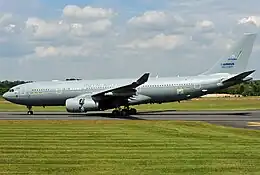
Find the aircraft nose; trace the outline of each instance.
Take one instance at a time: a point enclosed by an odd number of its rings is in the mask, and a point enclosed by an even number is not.
[[[8,94],[6,93],[4,93],[2,97],[6,100],[8,99]]]

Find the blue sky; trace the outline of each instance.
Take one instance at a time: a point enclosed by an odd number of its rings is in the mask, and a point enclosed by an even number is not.
[[[224,55],[230,45],[246,32],[259,32],[260,22],[259,1],[255,0],[246,1],[222,0],[133,0],[129,1],[123,0],[58,0],[54,1],[48,0],[0,0],[0,71],[1,69],[0,80],[15,80],[19,79],[26,80],[39,80],[62,79],[73,77],[88,79],[101,78],[137,77],[144,72],[149,71],[154,76],[194,75],[202,72],[213,65],[216,61]],[[259,64],[260,38],[258,37],[247,69],[252,69]],[[260,79],[260,70],[253,75]]]

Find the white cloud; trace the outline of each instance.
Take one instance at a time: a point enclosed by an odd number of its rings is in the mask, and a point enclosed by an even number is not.
[[[57,47],[50,46],[46,47],[36,47],[35,50],[35,56],[42,58],[53,58],[58,57],[62,58],[67,57],[76,57],[89,56],[91,51],[85,47],[83,46],[63,46]]]
[[[142,16],[136,17],[131,18],[128,22],[130,24],[136,26],[144,26],[148,25],[155,26],[165,27],[169,21],[168,17],[165,12],[157,11],[147,11],[149,12],[145,12]]]
[[[148,12],[144,12],[141,16],[136,16],[129,19],[128,24],[133,27],[143,29],[160,30],[164,30],[168,27],[170,27],[177,24],[183,24],[184,22],[184,20],[180,17],[176,15],[174,15],[168,12],[162,11],[146,11]]]
[[[121,46],[121,47],[126,48],[137,49],[135,48],[144,49],[158,49],[167,50],[171,50],[183,44],[185,40],[184,37],[176,35],[166,35],[162,33],[163,34],[156,35],[155,37],[145,40],[143,40],[137,39],[128,44]]]
[[[0,16],[0,31],[6,33],[16,33],[20,32],[22,25],[21,27],[22,23],[21,25],[22,22],[18,21],[13,15],[14,14],[8,13],[6,13]]]
[[[208,20],[201,20],[203,21],[198,21],[196,25],[197,28],[203,32],[210,32],[214,31],[215,26],[213,22]]]
[[[54,21],[48,22],[42,19],[31,17],[32,18],[28,18],[28,19],[25,23],[27,32],[32,35],[33,39],[39,40],[44,39],[51,39],[64,36],[69,30],[69,26],[67,25],[60,24],[58,21]]]
[[[112,26],[112,22],[109,20],[105,19],[103,20],[99,20],[94,22],[90,22],[86,24],[82,23],[74,23],[70,24],[70,31],[72,35],[80,37],[83,36],[94,35],[98,34],[102,35],[106,33]]]
[[[253,24],[258,27],[260,27],[260,16],[248,16],[250,17],[240,19],[238,22],[238,24]]]
[[[7,13],[0,16],[0,66],[1,70],[13,69],[13,75],[4,72],[0,75],[6,79],[17,76],[17,71],[24,71],[20,78],[27,79],[48,79],[74,75],[79,75],[84,78],[137,76],[145,71],[156,73],[160,76],[196,74],[213,65],[217,59],[223,56],[223,52],[243,33],[260,26],[256,3],[245,2],[251,7],[247,7],[241,3],[233,3],[236,1],[212,0],[191,1],[175,0],[165,0],[158,2],[149,0],[149,4],[138,1],[136,5],[122,8],[122,6],[114,3],[95,2],[95,7],[88,6],[69,5],[62,7],[56,7],[62,10],[58,11],[47,2],[49,15],[45,15],[47,9],[34,13],[29,12],[19,16],[20,13]],[[46,67],[54,70],[46,72]],[[116,74],[116,72],[124,72],[124,74]],[[165,3],[171,1],[171,6]],[[199,65],[203,61],[203,68]],[[58,66],[60,71],[55,71]],[[195,8],[187,8],[188,5]],[[34,70],[37,74],[31,74]],[[253,66],[258,64],[257,60]],[[97,7],[98,3],[102,8]],[[13,4],[17,3],[12,0]]]
[[[114,16],[115,14],[112,9],[96,8],[95,8],[88,6],[81,8],[79,6],[73,5],[67,5],[63,10],[63,14],[64,18],[66,18],[70,19],[74,21],[83,20],[83,21],[90,20],[94,20],[110,18]]]
[[[63,17],[60,19],[46,20],[35,17],[29,17],[25,23],[26,24],[25,31],[29,36],[33,40],[49,40],[53,41],[62,40],[65,38],[75,39],[75,37],[79,37],[84,38],[90,36],[101,36],[105,34],[109,31],[112,26],[112,22],[110,18],[111,18],[114,13],[111,9],[93,8],[88,6],[83,8],[73,5],[67,5],[63,10]]]

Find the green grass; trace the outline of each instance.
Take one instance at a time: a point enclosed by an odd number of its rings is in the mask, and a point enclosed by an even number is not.
[[[0,174],[67,174],[71,175],[76,174],[166,174],[214,174],[218,175],[223,174],[232,174],[236,175],[241,174],[260,174],[260,131],[229,128],[197,122],[157,121],[0,121]]]
[[[239,98],[205,98],[195,99],[188,101],[183,101],[180,103],[176,102],[172,103],[145,105],[140,105],[135,107],[140,111],[155,110],[208,110],[253,110],[260,109],[260,97],[241,97]],[[12,104],[2,99],[1,101],[0,99],[0,111],[27,111],[27,110],[24,106]],[[65,111],[65,107],[45,107],[47,108],[39,107],[34,107],[33,110],[36,111]]]

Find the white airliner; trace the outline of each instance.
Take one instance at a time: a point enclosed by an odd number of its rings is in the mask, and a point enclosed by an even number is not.
[[[252,77],[248,77],[256,70],[246,70],[247,63],[252,51],[253,45],[257,34],[245,34],[232,48],[227,55],[222,57],[214,66],[207,71],[199,75],[182,77],[163,77],[149,78],[149,73],[144,73],[138,80],[130,79],[109,79],[87,80],[65,81],[53,81],[33,82],[20,85],[13,87],[2,96],[7,100],[13,103],[27,106],[28,110],[28,114],[33,114],[32,106],[65,106],[68,112],[83,113],[90,111],[96,111],[114,109],[112,113],[115,115],[129,115],[137,113],[136,109],[128,107],[135,105],[153,103],[159,103],[172,102],[190,99],[198,97],[244,82],[252,80]]]

